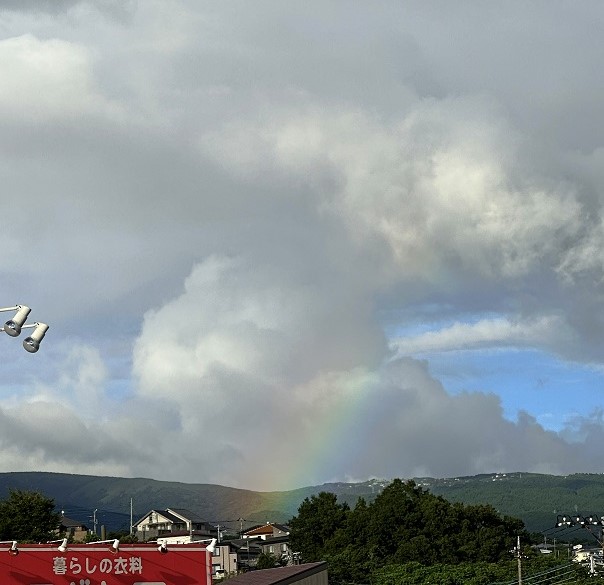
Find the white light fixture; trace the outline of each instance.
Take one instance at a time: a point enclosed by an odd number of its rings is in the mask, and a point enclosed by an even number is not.
[[[12,541],[8,540],[10,541],[0,541],[0,544],[11,544],[11,546],[8,550],[9,554],[13,556],[19,555],[19,551],[17,547],[17,541],[13,540]]]
[[[163,554],[166,554],[168,551],[167,543],[165,541],[158,546],[158,551]]]
[[[3,327],[0,327],[0,331],[3,331],[12,337],[16,337],[21,334],[22,329],[30,328],[34,328],[32,334],[25,339],[22,346],[30,353],[35,353],[39,350],[40,344],[46,333],[49,328],[47,324],[41,322],[37,322],[29,324],[25,324],[26,320],[32,310],[27,305],[14,305],[16,306],[0,308],[0,312],[13,311],[17,311],[11,320],[6,321]]]
[[[4,309],[1,309],[8,311],[17,309],[17,311],[13,318],[9,320],[5,323],[4,330],[9,336],[14,337],[19,335],[24,324],[31,310],[28,306],[22,305],[15,305],[17,306]]]
[[[108,539],[110,540],[93,541],[86,544],[90,545],[94,545],[106,543],[112,543],[111,548],[110,546],[109,550],[111,553],[116,554],[119,550],[119,539]]]
[[[210,542],[208,543],[210,544],[206,545],[206,549],[211,555],[215,552],[217,541],[218,540],[216,538],[208,539],[192,540],[184,544],[202,544],[206,542]]]
[[[25,350],[31,353],[36,353],[40,346],[40,344],[46,333],[49,327],[46,323],[37,322],[30,326],[24,326],[29,327],[33,326],[35,328],[31,335],[25,338],[23,342],[23,346]]]
[[[47,541],[46,544],[49,544],[62,543],[57,547],[60,552],[65,552],[67,551],[67,547],[68,539],[66,538],[62,538],[64,539],[60,539],[49,541]]]

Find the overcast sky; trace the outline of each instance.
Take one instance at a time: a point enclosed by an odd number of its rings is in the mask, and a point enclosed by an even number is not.
[[[0,0],[0,304],[32,306],[31,318],[51,325],[38,354],[26,354],[19,339],[3,336],[0,390],[0,472],[33,470],[213,483],[267,491],[340,480],[529,471],[559,474],[604,471],[604,253],[604,75],[604,7],[600,1],[566,2],[323,2],[156,0]]]

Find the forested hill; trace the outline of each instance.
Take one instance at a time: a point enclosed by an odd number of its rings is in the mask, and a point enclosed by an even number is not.
[[[99,525],[105,524],[109,530],[129,529],[131,502],[135,521],[152,509],[187,508],[211,522],[235,529],[266,521],[285,522],[295,515],[300,504],[305,498],[323,491],[334,493],[340,502],[345,501],[353,506],[360,496],[370,502],[388,484],[389,480],[373,480],[361,483],[332,483],[281,492],[258,492],[209,484],[193,484],[159,481],[141,478],[120,478],[37,472],[20,472],[16,473],[0,473],[0,499],[5,499],[10,489],[38,491],[53,499],[59,509],[64,510],[66,516],[91,526],[94,509]],[[580,474],[566,476],[520,473],[508,473],[443,479],[425,478],[413,478],[417,483],[435,495],[440,495],[450,501],[471,504],[491,504],[498,512],[523,519],[529,531],[542,531],[554,527],[557,514],[604,515],[604,475]]]
[[[553,528],[559,515],[566,514],[586,516],[591,515],[604,516],[604,474],[575,474],[564,476],[524,473],[510,473],[508,474],[492,474],[446,479],[434,479],[430,478],[416,479],[417,483],[428,489],[431,493],[445,497],[449,501],[469,504],[484,503],[490,504],[503,514],[507,514],[522,519],[529,531],[541,532]]]

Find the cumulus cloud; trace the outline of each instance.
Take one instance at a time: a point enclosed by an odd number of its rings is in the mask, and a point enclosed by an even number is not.
[[[275,112],[273,108],[260,123],[229,123],[225,129],[202,137],[202,147],[224,165],[247,178],[262,172],[288,172],[320,193],[319,210],[344,222],[355,245],[362,251],[377,241],[382,242],[390,253],[392,280],[419,278],[436,285],[470,277],[492,280],[518,279],[546,264],[564,271],[564,266],[576,264],[568,255],[580,254],[576,245],[583,228],[582,207],[569,185],[552,185],[550,178],[519,172],[517,137],[504,118],[480,99],[456,99],[416,101],[399,121],[390,119],[388,125],[362,111],[343,111],[329,108]]]

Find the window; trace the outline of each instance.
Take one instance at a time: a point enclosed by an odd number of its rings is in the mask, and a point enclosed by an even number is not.
[[[223,570],[222,569],[220,563],[213,563],[212,566],[212,575],[216,575],[218,571],[219,572]]]

